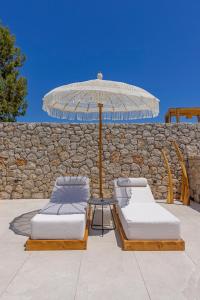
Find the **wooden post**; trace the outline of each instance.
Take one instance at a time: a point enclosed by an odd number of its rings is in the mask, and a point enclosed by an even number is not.
[[[179,113],[177,111],[176,116],[176,123],[179,123],[180,121]]]
[[[99,112],[99,193],[101,200],[103,197],[103,193],[102,180],[103,182],[102,177],[102,114],[103,104],[99,103],[98,102]]]
[[[168,204],[172,204],[174,203],[173,188],[173,180],[171,171],[170,166],[168,161],[167,156],[164,149],[162,149],[163,159],[164,157],[165,165],[167,170],[168,176],[168,187],[167,202]]]
[[[189,182],[186,167],[184,162],[184,158],[180,150],[176,141],[173,142],[176,152],[181,167],[182,173],[182,177],[181,194],[181,201],[182,201],[184,205],[190,205],[190,199]]]

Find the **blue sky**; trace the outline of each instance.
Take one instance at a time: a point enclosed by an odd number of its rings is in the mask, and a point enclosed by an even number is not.
[[[187,1],[171,0],[166,1],[142,0],[138,1],[130,0],[126,1],[110,0],[91,1],[35,0],[4,1],[0,0],[0,18],[3,24],[9,27],[16,36],[17,44],[28,57],[21,73],[28,78],[28,100],[29,106],[26,116],[17,120],[21,121],[58,122],[59,120],[49,117],[42,110],[42,98],[45,93],[58,86],[77,81],[82,81],[96,78],[97,71],[101,70],[104,75],[104,79],[122,81],[139,86],[147,90],[160,99],[160,116],[154,119],[148,119],[144,122],[160,122],[164,120],[164,115],[168,107],[195,106],[200,106],[200,0]]]

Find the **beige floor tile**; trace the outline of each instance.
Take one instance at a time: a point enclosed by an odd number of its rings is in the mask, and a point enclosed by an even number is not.
[[[189,279],[195,268],[194,264],[192,262],[188,257],[186,253],[176,251],[178,252],[135,252],[136,257],[145,281],[152,300],[173,300],[179,299],[183,300],[185,297],[183,292],[186,286],[188,285]]]
[[[84,255],[81,266],[76,296],[76,300],[95,299],[102,300],[106,299],[113,300],[124,299],[128,300],[149,299],[149,297],[142,278],[134,256],[132,252],[124,252],[119,248],[114,245],[104,242],[101,246],[97,243],[90,248]]]
[[[186,252],[125,252],[121,250],[118,235],[113,231],[106,232],[102,238],[100,232],[90,231],[87,251],[25,252],[23,247],[26,237],[17,235],[9,230],[9,223],[16,217],[24,213],[41,208],[48,200],[41,200],[1,200],[0,219],[0,286],[1,300],[47,300],[74,299],[79,300],[92,299],[115,300],[122,299],[141,300],[145,299],[158,300],[199,300],[200,272],[200,211],[200,205],[196,205],[195,209],[178,204],[172,205],[161,204],[181,220],[182,235],[186,243]]]
[[[13,279],[22,266],[25,262],[30,256],[30,253],[26,252],[23,251],[23,246],[19,244],[19,247],[16,247],[15,244],[11,243],[5,243],[0,240],[0,295],[3,293],[9,284]]]
[[[74,298],[79,271],[82,255],[82,251],[56,251],[54,252],[51,251],[47,252],[32,252],[31,256],[25,263],[19,271],[14,279],[10,284],[5,293],[2,297],[2,299],[29,299],[54,300],[65,299],[70,300]]]

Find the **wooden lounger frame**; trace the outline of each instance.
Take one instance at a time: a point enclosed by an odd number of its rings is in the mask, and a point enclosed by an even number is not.
[[[25,244],[25,250],[30,251],[40,251],[59,250],[86,250],[87,248],[87,243],[89,230],[90,216],[90,208],[88,213],[86,225],[85,232],[83,240],[40,240],[28,239]]]
[[[118,230],[122,245],[122,250],[129,251],[184,251],[185,249],[185,243],[182,239],[176,240],[128,240],[124,231],[118,215],[116,209],[117,208],[114,208],[113,213],[117,229]]]

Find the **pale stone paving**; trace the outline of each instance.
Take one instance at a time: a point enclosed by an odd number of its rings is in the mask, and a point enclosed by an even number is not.
[[[199,300],[200,272],[200,205],[192,202],[192,207],[186,207],[177,202],[173,205],[161,204],[181,220],[182,236],[186,243],[186,252],[136,252],[122,251],[117,233],[112,231],[105,233],[103,239],[96,231],[90,231],[87,251],[54,251],[26,252],[23,247],[26,237],[14,234],[9,228],[9,223],[17,216],[40,208],[49,200],[27,200],[17,200],[1,200],[0,206],[0,300],[33,300],[37,299],[46,300],[108,300],[144,300],[148,299],[155,300]]]

